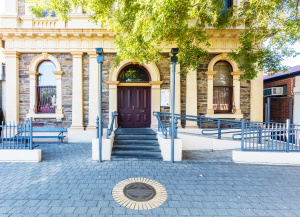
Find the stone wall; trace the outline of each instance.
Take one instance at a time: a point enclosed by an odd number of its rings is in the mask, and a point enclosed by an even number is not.
[[[83,68],[83,126],[86,127],[88,126],[89,105],[89,57],[87,53],[86,52],[83,56],[82,62]]]
[[[244,116],[244,118],[246,121],[250,121],[250,93],[251,89],[250,85],[250,81],[245,81],[247,82],[241,82],[240,87],[240,99],[241,99],[240,103],[241,111]]]
[[[103,70],[102,77],[103,82],[102,83],[103,92],[102,95],[102,107],[104,122],[104,127],[107,127],[109,121],[108,120],[110,114],[109,113],[109,86],[107,83],[107,82],[109,79],[109,74],[112,68],[113,68],[115,57],[116,59],[116,54],[112,53],[106,53],[102,56],[104,56]]]

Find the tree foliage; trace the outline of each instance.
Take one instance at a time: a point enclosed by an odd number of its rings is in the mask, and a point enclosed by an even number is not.
[[[212,29],[219,31],[225,31],[233,28],[240,29],[239,39],[240,45],[237,50],[232,50],[228,56],[238,63],[240,69],[244,71],[242,79],[254,79],[258,72],[263,70],[275,72],[288,69],[280,63],[284,58],[297,55],[295,51],[289,47],[299,40],[299,30],[300,26],[299,13],[299,0],[251,0],[232,7],[225,11],[225,0],[106,0],[27,0],[32,4],[31,9],[36,16],[41,16],[43,11],[54,12],[59,19],[65,20],[69,19],[69,13],[75,8],[81,7],[85,9],[93,22],[102,24],[115,33],[116,37],[115,45],[118,52],[117,63],[122,60],[134,59],[140,62],[147,62],[158,61],[163,58],[162,52],[167,45],[174,45],[180,49],[180,64],[186,69],[191,68],[196,69],[208,56],[208,48],[210,47],[208,31]],[[263,47],[263,42],[269,39],[268,45]],[[183,69],[182,73],[188,71]]]

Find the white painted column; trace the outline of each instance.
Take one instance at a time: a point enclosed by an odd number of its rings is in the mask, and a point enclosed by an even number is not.
[[[73,72],[72,76],[73,76],[72,97],[72,123],[71,128],[76,129],[82,129],[83,131],[83,77],[82,58],[83,52],[71,52],[71,53],[73,57]]]
[[[208,71],[206,72],[207,76],[207,114],[214,114],[213,103],[213,76],[218,72],[214,71]]]
[[[6,121],[19,121],[19,53],[15,51],[8,51],[4,52],[6,59],[6,95],[7,93],[6,100]]]
[[[189,71],[186,78],[186,115],[189,115],[198,116],[197,107],[197,70],[189,70]],[[197,127],[197,122],[193,121],[186,121],[186,127]]]
[[[92,52],[88,52],[89,58],[89,114],[88,118],[89,122],[88,125],[88,129],[95,129],[96,127],[96,119],[98,115],[99,109],[99,88],[98,90],[99,84],[99,75],[98,70],[97,55],[95,51],[90,51]]]
[[[295,86],[293,92],[294,90],[294,104],[293,119],[293,123],[296,124],[300,125],[300,76],[297,76],[295,81]]]
[[[231,74],[233,77],[233,94],[234,98],[233,99],[233,103],[235,106],[235,114],[241,114],[240,101],[240,83],[239,79],[241,74],[242,76],[243,72],[232,72]]]
[[[181,91],[180,76],[179,71],[180,73],[180,64],[176,64],[175,71],[175,105],[174,112],[177,114],[181,114]],[[172,90],[172,65],[170,65],[170,100],[171,102]],[[181,127],[181,121],[179,118],[177,126],[180,127]],[[170,109],[171,111],[172,102],[170,105]]]
[[[251,79],[251,83],[250,102],[250,121],[257,121],[262,122],[263,120],[263,77],[263,72],[259,72],[258,75],[258,77],[252,80]]]
[[[118,97],[117,94],[117,89],[119,82],[120,81],[110,81],[106,82],[109,84],[109,122],[110,124],[112,120],[111,116],[112,112],[118,111],[117,102]]]
[[[56,76],[56,98],[57,96],[56,103],[56,107],[55,112],[57,115],[57,121],[62,121],[62,119],[64,116],[62,110],[62,78],[63,72],[61,71],[53,71],[53,72]]]
[[[156,128],[158,127],[158,123],[156,118],[157,117],[153,116],[153,111],[160,111],[161,94],[160,91],[161,90],[160,85],[164,82],[160,81],[150,81],[151,87],[151,128]]]
[[[37,80],[37,76],[39,73],[35,71],[28,71],[26,72],[29,76],[30,84],[30,101],[29,114],[31,114],[31,115],[35,114],[35,110],[36,94],[36,88]]]

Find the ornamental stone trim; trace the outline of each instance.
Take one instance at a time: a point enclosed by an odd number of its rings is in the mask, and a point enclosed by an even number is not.
[[[166,201],[168,197],[167,192],[163,185],[151,179],[140,177],[131,178],[127,179],[121,181],[115,185],[112,191],[112,195],[116,202],[123,206],[127,208],[138,210],[146,210],[156,208],[162,205]],[[137,189],[139,185],[143,189]],[[135,188],[134,184],[137,186]]]

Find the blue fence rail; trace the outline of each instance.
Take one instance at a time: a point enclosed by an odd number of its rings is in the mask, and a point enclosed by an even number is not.
[[[290,124],[289,120],[285,123],[272,123],[274,122],[258,123],[246,122],[242,119],[242,128],[241,133],[236,133],[232,135],[232,139],[241,139],[241,151],[257,151],[280,152],[300,152],[300,125]]]
[[[32,132],[32,119],[31,117],[28,121],[22,122],[2,122],[1,126],[1,130],[0,149],[27,149],[31,150],[33,149]]]
[[[178,120],[197,121],[200,128],[206,123],[212,128],[202,129],[201,133],[204,135],[216,135],[218,139],[222,139],[222,135],[227,134],[232,134],[232,140],[241,140],[241,150],[246,151],[276,151],[280,152],[284,151],[289,152],[300,152],[300,125],[290,124],[289,120],[285,123],[263,122],[253,122],[242,120],[240,121],[214,118],[199,116],[184,115],[180,114],[175,114],[175,139],[177,136],[177,124]],[[164,112],[153,112],[153,115],[158,119],[158,131],[161,131],[166,139],[168,134],[168,127],[170,127],[170,123],[171,114]]]
[[[242,122],[240,121],[226,119],[210,118],[211,117],[196,116],[179,114],[175,114],[175,139],[177,136],[177,128],[178,120],[194,121],[198,123],[199,128],[202,128],[203,124],[209,124],[211,128],[212,129],[204,129],[200,132],[204,135],[216,135],[218,139],[222,139],[222,134],[227,134],[239,132],[241,131],[241,126]],[[153,115],[156,116],[158,123],[158,131],[163,133],[166,139],[167,138],[168,132],[168,126],[170,129],[171,125],[170,122],[171,117],[171,113],[163,112],[153,112]],[[172,130],[169,130],[169,135],[171,131]]]
[[[108,139],[111,134],[114,130],[114,127],[116,130],[117,126],[117,118],[118,114],[116,111],[111,113],[111,122],[108,126],[107,129],[107,133],[106,138]],[[99,116],[97,116],[96,123],[97,134],[97,138],[99,138]],[[103,120],[102,122],[102,137],[103,135]]]

